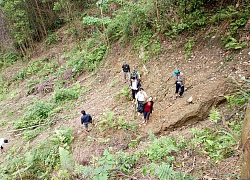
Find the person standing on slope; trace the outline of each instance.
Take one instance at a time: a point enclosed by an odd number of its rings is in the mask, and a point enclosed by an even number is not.
[[[183,97],[184,90],[185,80],[184,74],[178,70],[176,70],[174,71],[174,75],[176,78],[175,83],[176,87],[174,99],[176,99],[178,97]],[[180,93],[179,91],[180,89]]]
[[[139,82],[140,80],[140,75],[138,71],[139,70],[134,69],[132,73],[130,75],[130,79],[134,78],[138,80]]]
[[[92,116],[91,118],[90,114],[85,114],[87,113],[83,110],[81,111],[82,115],[81,120],[81,124],[84,124],[85,129],[88,133],[89,132],[88,125],[89,123],[93,124],[92,120]]]
[[[137,102],[135,100],[136,98],[135,97],[138,91],[141,86],[140,82],[136,79],[134,78],[132,78],[130,83],[130,87],[132,92],[132,96],[133,102]]]
[[[138,113],[138,117],[142,112],[143,114],[143,102],[146,101],[147,97],[147,95],[145,91],[144,92],[143,88],[139,88],[139,92],[135,95],[137,96],[135,96],[138,103],[137,111]]]
[[[128,77],[129,80],[130,78],[130,67],[126,62],[126,60],[123,60],[123,64],[122,67],[124,79],[124,80],[126,84],[126,78]]]
[[[154,106],[153,98],[150,96],[145,104],[143,104],[144,110],[143,109],[144,119],[143,124],[146,125],[148,123],[150,114],[152,114],[153,110],[153,104]]]

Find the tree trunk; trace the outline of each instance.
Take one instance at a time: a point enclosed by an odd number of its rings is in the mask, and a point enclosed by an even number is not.
[[[241,173],[241,180],[250,180],[250,99],[248,103],[248,108],[247,108],[243,125],[242,130],[242,137],[241,141],[243,154],[242,166]]]
[[[37,0],[35,0],[36,5],[38,13],[38,14],[40,17],[40,18],[44,32],[42,33],[45,34],[47,37],[47,32],[46,27],[44,23],[43,17],[39,6]]]

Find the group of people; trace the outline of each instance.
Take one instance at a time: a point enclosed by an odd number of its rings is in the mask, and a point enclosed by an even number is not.
[[[122,70],[123,70],[125,84],[127,82],[127,78],[129,78],[132,97],[134,103],[137,104],[137,108],[138,116],[140,116],[140,114],[143,114],[144,119],[142,123],[145,125],[148,123],[150,115],[153,111],[153,103],[154,105],[153,98],[150,96],[149,98],[143,88],[141,86],[141,82],[140,75],[138,72],[138,70],[134,69],[131,73],[130,71],[130,67],[126,62],[126,60],[123,60]]]
[[[131,72],[130,74],[130,68],[124,59],[123,63],[122,68],[124,75],[124,79],[126,83],[127,77],[130,81],[130,86],[132,94],[133,101],[136,105],[137,103],[137,109],[138,115],[139,117],[142,113],[143,115],[143,124],[145,125],[148,123],[150,115],[153,111],[153,106],[154,104],[152,96],[148,97],[146,93],[142,87],[141,86],[141,82],[140,75],[137,70],[133,70],[132,74]],[[175,87],[176,85],[174,99],[183,97],[184,90],[185,80],[184,74],[178,70],[174,70],[174,76],[176,77],[175,82]],[[82,113],[81,122],[84,126],[86,131],[89,132],[88,124],[90,123],[93,124],[93,121],[91,115],[86,113],[83,109],[81,112]],[[3,144],[8,143],[8,140],[4,138],[0,138],[0,144],[1,154],[5,152],[4,151]]]
[[[125,83],[129,80],[131,91],[133,102],[133,103],[137,104],[137,109],[138,115],[139,117],[142,113],[143,115],[143,122],[141,122],[145,125],[148,123],[150,115],[153,111],[153,106],[154,104],[152,96],[147,97],[149,96],[147,94],[141,86],[141,80],[139,72],[135,68],[131,73],[130,68],[130,67],[126,62],[126,60],[123,60],[123,63],[122,68],[124,81]],[[184,90],[185,80],[184,74],[178,70],[174,70],[175,82],[175,91],[174,100],[176,100],[179,96],[179,98],[183,97]],[[88,125],[89,123],[93,123],[91,115],[87,114],[83,109],[82,111],[81,124],[84,124],[85,129],[88,133],[89,132]]]

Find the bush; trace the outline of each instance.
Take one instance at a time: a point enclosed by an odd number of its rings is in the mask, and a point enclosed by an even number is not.
[[[54,108],[54,104],[45,102],[36,101],[34,104],[29,106],[28,109],[27,113],[21,118],[16,121],[14,121],[14,128],[19,129],[24,128],[28,128],[28,127],[37,125],[42,124],[48,122],[50,114]]]
[[[53,100],[57,103],[66,102],[64,101],[74,100],[78,99],[81,89],[81,86],[78,84],[77,83],[74,87],[67,89],[61,89],[56,91],[53,95]]]
[[[167,138],[163,136],[164,137],[162,137],[158,139],[153,140],[152,144],[150,145],[144,153],[148,158],[149,159],[153,161],[159,162],[163,160],[165,158],[167,158],[169,162],[172,161],[174,157],[167,156],[173,151],[177,151],[178,150],[178,146],[176,142],[175,142],[173,138]]]
[[[62,147],[65,149],[69,149],[69,146],[73,139],[72,132],[72,128],[62,128],[55,131],[51,138],[47,138],[29,151],[27,151],[24,155],[18,154],[18,157],[11,154],[7,157],[8,161],[6,161],[6,165],[0,170],[0,178],[7,179],[51,179],[49,172],[55,171],[57,165],[64,162],[60,160],[59,148]]]

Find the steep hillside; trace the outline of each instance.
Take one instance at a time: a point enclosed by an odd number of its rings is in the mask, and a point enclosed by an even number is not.
[[[234,79],[238,81],[241,77],[249,78],[249,68],[250,62],[248,61],[250,49],[245,49],[234,54],[231,54],[232,60],[227,63],[226,59],[229,53],[224,51],[216,46],[207,47],[205,40],[203,45],[196,48],[188,60],[185,59],[182,49],[178,43],[182,40],[165,42],[163,43],[163,55],[158,59],[151,59],[144,64],[139,58],[140,54],[134,54],[132,50],[122,47],[118,43],[111,47],[111,52],[95,73],[87,72],[78,77],[75,83],[78,83],[89,90],[76,101],[64,108],[61,113],[63,118],[49,129],[30,142],[30,146],[34,146],[40,141],[45,139],[50,135],[50,131],[65,126],[73,127],[73,135],[74,139],[71,148],[75,161],[83,165],[89,165],[92,157],[101,156],[105,149],[112,147],[114,152],[122,151],[131,153],[145,146],[140,143],[136,149],[128,147],[132,140],[147,141],[147,137],[150,132],[162,136],[178,138],[179,135],[190,136],[189,129],[196,127],[203,129],[207,127],[213,127],[213,123],[207,119],[210,111],[213,106],[217,106],[221,108],[226,105],[224,96],[233,92],[238,87],[233,82]],[[150,119],[149,123],[145,126],[141,124],[142,116],[137,116],[134,104],[122,96],[121,90],[129,85],[128,83],[124,84],[121,71],[122,59],[126,59],[132,69],[136,67],[142,75],[142,86],[149,96],[153,96],[155,103],[154,111]],[[233,164],[237,162],[238,157],[232,157],[225,168],[224,161],[208,168],[203,169],[203,174],[198,174],[196,164],[204,163],[204,157],[199,158],[198,155],[190,155],[180,154],[178,158],[185,157],[181,161],[185,162],[182,168],[186,173],[189,169],[195,177],[201,178],[207,174],[214,178],[225,179],[224,175],[230,173],[239,174],[239,168],[233,168]],[[17,99],[9,98],[2,102],[1,110],[2,114],[10,109],[17,115],[14,117],[18,119],[20,106],[31,101],[31,99],[25,95],[27,84],[25,80],[20,86],[19,92],[15,92]],[[184,97],[173,101],[174,87],[174,82],[173,71],[179,69],[186,74],[186,83]],[[137,128],[135,132],[126,130],[126,124],[120,125],[118,129],[109,125],[105,127],[102,121],[106,118],[105,113],[113,112],[114,122],[117,117],[136,124]],[[20,146],[24,146],[25,142],[16,135],[16,131],[12,131],[11,121],[1,120],[8,124],[1,132],[1,136],[4,136],[10,140],[9,144],[5,146],[8,152],[15,142]],[[81,112],[82,108],[93,116],[95,125],[91,127],[91,132],[85,132],[80,122]],[[7,78],[9,72],[17,71],[18,67],[12,67],[4,72]],[[38,92],[38,94],[32,97],[41,100],[47,97]],[[140,174],[133,175],[139,179],[148,179]],[[192,96],[194,102],[190,105],[186,100]],[[68,110],[69,106],[74,108]],[[52,51],[53,55],[57,50]],[[174,46],[178,48],[168,48]],[[99,129],[104,127],[104,131]],[[63,64],[63,56],[61,60]],[[193,166],[191,170],[189,166]]]
[[[239,32],[240,42],[244,41],[249,45],[238,49],[228,49],[223,46],[220,33],[225,33],[230,21],[228,21],[217,27],[207,26],[193,34],[185,32],[173,38],[166,38],[160,42],[160,50],[157,54],[153,48],[150,58],[145,59],[147,49],[143,46],[138,50],[132,40],[125,43],[119,39],[109,47],[108,51],[99,51],[103,58],[99,65],[95,60],[100,56],[91,54],[102,43],[99,37],[83,42],[68,32],[68,27],[62,27],[55,33],[59,41],[49,46],[44,42],[37,45],[35,54],[28,60],[18,61],[12,65],[2,69],[1,76],[4,86],[1,91],[0,121],[1,129],[0,136],[9,139],[9,144],[4,144],[5,156],[1,161],[1,169],[0,174],[3,179],[87,179],[93,178],[100,179],[106,177],[112,179],[165,179],[170,171],[169,179],[240,179],[241,161],[239,143],[242,122],[245,113],[246,101],[249,97],[250,61],[249,35],[250,19],[246,24]],[[132,69],[138,69],[141,75],[141,83],[148,96],[152,96],[154,101],[154,110],[147,125],[142,124],[143,117],[137,114],[135,105],[131,100],[129,83],[124,83],[121,65],[125,59]],[[186,80],[184,96],[174,100],[175,80],[173,73],[177,69],[184,73]],[[90,126],[91,132],[86,132],[80,121],[82,109],[93,117],[94,124]],[[84,46],[91,46],[89,54],[84,54]],[[185,48],[187,42],[194,43],[190,49]],[[91,59],[93,63],[82,61],[85,57]],[[193,99],[192,103],[186,102],[191,96]]]

